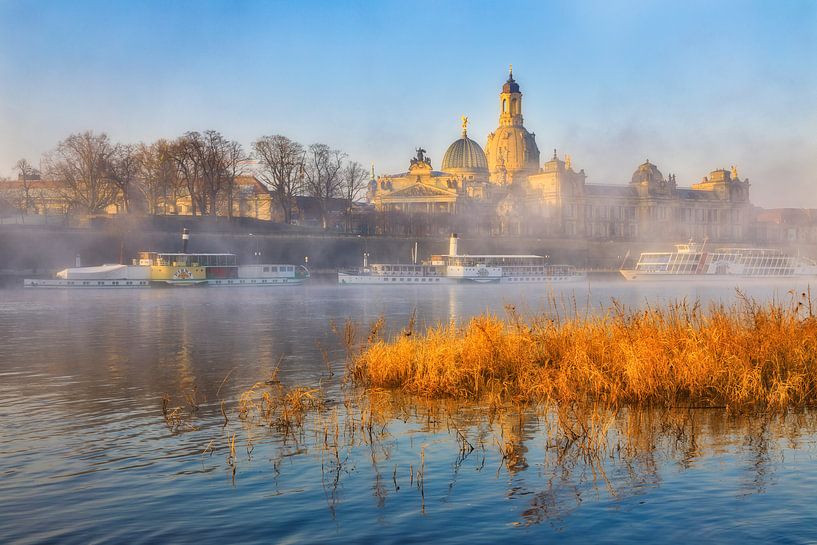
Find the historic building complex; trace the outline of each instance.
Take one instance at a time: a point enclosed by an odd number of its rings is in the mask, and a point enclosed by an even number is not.
[[[417,149],[407,172],[381,176],[371,182],[368,195],[377,210],[393,220],[381,223],[382,230],[404,231],[425,225],[432,229],[449,226],[499,234],[615,239],[619,240],[708,238],[714,241],[741,241],[751,237],[754,212],[749,200],[749,182],[739,178],[736,168],[714,170],[691,187],[678,187],[674,174],[665,175],[648,160],[638,166],[627,184],[589,184],[584,169],[576,171],[569,156],[559,157],[555,149],[549,161],[541,163],[535,134],[526,129],[523,122],[522,93],[511,71],[499,94],[499,126],[488,136],[485,150],[467,134],[467,118],[463,118],[461,137],[450,145],[438,170],[434,169],[425,149]]]

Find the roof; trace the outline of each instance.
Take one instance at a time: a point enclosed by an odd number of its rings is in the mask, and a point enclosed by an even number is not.
[[[396,197],[430,197],[437,196],[456,197],[456,191],[433,187],[422,183],[417,183],[413,185],[384,196],[383,199],[385,200]]]
[[[504,93],[520,93],[520,88],[516,81],[513,78],[512,74],[510,74],[508,79],[503,86],[502,91]]]
[[[442,170],[455,169],[462,169],[483,170],[487,171],[488,167],[487,159],[484,152],[478,143],[464,135],[461,138],[453,142],[448,148],[444,155],[442,166]]]
[[[384,175],[380,178],[386,179],[401,178],[412,176],[417,176],[417,174],[409,172],[402,172],[402,173]],[[442,177],[451,176],[451,173],[446,172],[442,171],[435,171],[433,170],[429,172],[421,175],[425,176],[427,175],[433,177]]]
[[[585,184],[584,190],[587,195],[612,196],[625,197],[633,197],[637,196],[637,191],[633,187],[622,185]]]
[[[692,188],[678,188],[676,191],[679,197],[685,200],[710,201],[711,200],[720,200],[718,194],[713,191],[690,189]]]
[[[631,183],[636,184],[641,183],[645,181],[651,183],[659,182],[664,179],[663,175],[657,167],[648,160],[638,167],[632,176]]]
[[[240,175],[235,177],[234,183],[237,188],[242,189],[248,189],[256,193],[264,194],[269,192],[268,186],[253,175]]]

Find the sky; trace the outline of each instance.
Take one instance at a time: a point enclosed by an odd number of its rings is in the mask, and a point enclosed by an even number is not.
[[[176,137],[187,131],[214,129],[249,148],[260,135],[282,134],[306,144],[324,141],[367,166],[374,162],[377,174],[404,172],[416,147],[423,146],[437,168],[448,145],[459,137],[461,114],[470,117],[469,136],[484,147],[489,133],[498,125],[500,91],[511,63],[522,92],[525,127],[535,134],[544,162],[557,150],[571,155],[574,169],[584,169],[589,183],[627,183],[636,167],[647,159],[688,187],[715,169],[736,166],[741,177],[750,180],[752,202],[763,207],[817,207],[817,0],[754,1],[478,1],[273,2],[182,0],[164,1],[0,0],[0,176],[12,176],[14,163],[22,157],[35,164],[69,134],[89,130],[106,133],[116,142],[137,142]]]

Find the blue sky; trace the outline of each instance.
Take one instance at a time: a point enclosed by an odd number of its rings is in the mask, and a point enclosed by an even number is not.
[[[0,175],[9,175],[16,160],[23,156],[34,162],[70,133],[90,129],[107,132],[115,141],[139,142],[213,128],[247,146],[260,135],[281,133],[305,143],[320,141],[341,148],[366,166],[374,160],[378,173],[404,171],[416,146],[423,145],[437,167],[448,144],[459,136],[459,115],[470,116],[469,135],[484,146],[488,133],[498,125],[498,94],[511,62],[522,89],[525,124],[535,134],[544,159],[555,149],[571,154],[575,168],[584,168],[591,183],[626,183],[636,166],[648,158],[684,186],[694,183],[713,169],[733,165],[753,183],[753,202],[765,206],[817,206],[817,1],[755,2],[748,1],[450,2],[210,2],[202,1],[136,2],[30,1],[0,0]]]

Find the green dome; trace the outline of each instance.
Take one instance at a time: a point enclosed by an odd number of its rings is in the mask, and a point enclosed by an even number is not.
[[[480,170],[487,171],[488,168],[486,156],[479,144],[465,135],[451,144],[444,155],[441,169],[444,171],[455,169]]]

